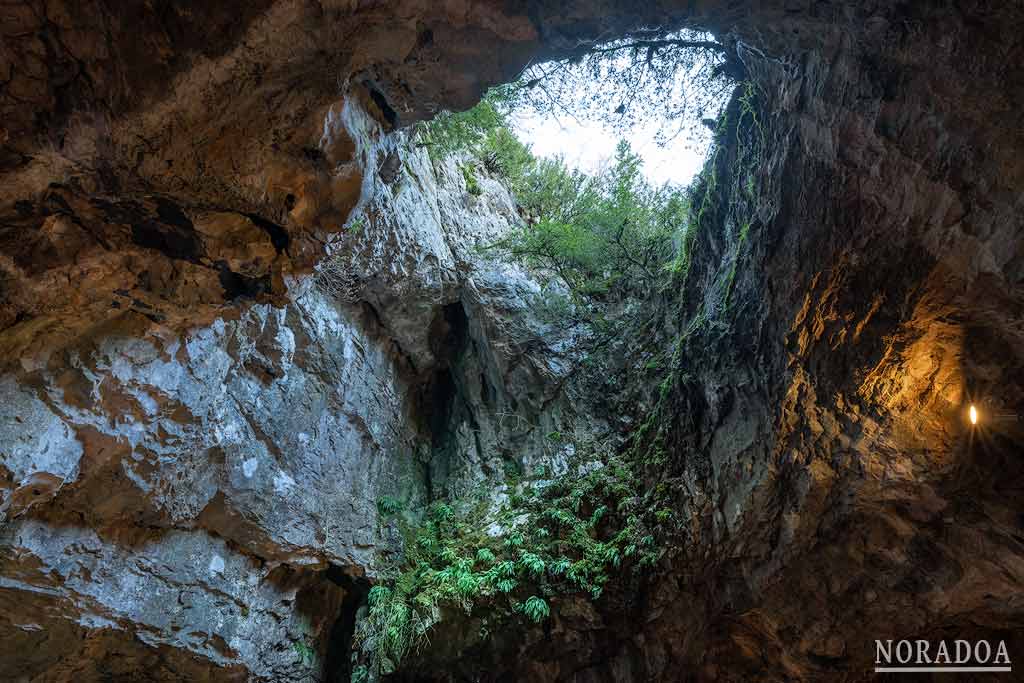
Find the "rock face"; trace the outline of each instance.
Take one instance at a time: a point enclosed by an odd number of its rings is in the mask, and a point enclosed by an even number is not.
[[[379,123],[353,99],[331,108],[321,146],[329,149],[342,134],[375,172],[367,175],[349,230],[326,247],[337,268],[288,282],[289,302],[281,307],[252,301],[211,309],[212,322],[178,331],[168,317],[127,290],[115,290],[97,319],[73,318],[67,331],[48,317],[8,328],[0,419],[2,438],[0,567],[4,641],[13,645],[0,663],[5,679],[71,680],[109,670],[123,676],[320,680],[335,626],[351,617],[383,562],[401,547],[394,526],[379,518],[378,501],[389,497],[415,509],[445,491],[458,493],[504,471],[504,459],[535,432],[520,425],[537,421],[549,387],[570,367],[548,344],[558,341],[528,314],[534,283],[519,268],[479,258],[475,249],[508,229],[518,215],[505,188],[485,178],[481,196],[470,195],[456,161],[435,166],[401,134],[382,135]],[[550,432],[561,423],[550,409],[543,418]],[[346,279],[344,297],[332,282],[341,272]],[[148,663],[159,651],[161,666],[150,674]],[[252,224],[234,213],[230,225]]]
[[[480,197],[467,193],[455,162],[434,166],[398,129],[444,106],[469,106],[485,85],[510,78],[527,62],[648,26],[697,26],[719,34],[747,73],[706,174],[716,178],[682,293],[662,300],[659,342],[678,345],[686,372],[671,393],[669,464],[657,477],[680,488],[676,511],[689,531],[642,589],[621,603],[562,601],[546,627],[475,648],[458,670],[443,662],[412,677],[487,680],[860,680],[872,669],[875,638],[990,638],[1024,654],[1024,549],[1019,415],[1024,411],[1022,198],[1024,10],[1012,3],[645,2],[567,3],[276,2],[183,4],[172,9],[84,2],[15,2],[0,10],[0,626],[0,676],[6,680],[320,680],[348,674],[347,639],[367,585],[401,546],[398,532],[377,513],[384,496],[418,503],[498,480],[503,469],[559,459],[541,440],[550,431],[598,430],[604,420],[572,381],[573,346],[529,313],[534,283],[515,267],[486,260],[474,250],[518,219],[508,194],[484,177]],[[624,415],[648,406],[642,385],[623,394]],[[963,416],[969,402],[979,404],[983,423],[972,430]]]

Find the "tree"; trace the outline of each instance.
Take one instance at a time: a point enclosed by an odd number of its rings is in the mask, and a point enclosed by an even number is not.
[[[540,159],[518,180],[517,199],[526,218],[523,224],[494,246],[513,258],[557,277],[578,301],[605,301],[643,294],[657,284],[664,265],[672,258],[672,239],[686,222],[688,203],[683,190],[670,186],[652,187],[641,174],[642,161],[625,141],[620,141],[613,161],[605,171],[593,176],[567,168],[561,160]]]
[[[510,132],[510,114],[522,106],[546,113],[580,114],[605,121],[620,129],[657,117],[667,138],[670,123],[680,130],[696,125],[706,108],[717,104],[735,74],[722,45],[704,34],[681,32],[673,34],[642,34],[604,45],[586,46],[568,60],[529,67],[520,81],[488,92],[478,106],[461,113],[444,112],[418,129],[419,142],[436,158],[458,152],[470,156],[491,173],[502,177],[515,195],[525,222],[492,248],[560,280],[577,303],[593,303],[643,295],[657,284],[686,228],[690,202],[681,187],[653,187],[641,174],[642,161],[625,141],[619,143],[613,162],[601,173],[590,175],[568,168],[561,159],[538,159]]]
[[[515,87],[507,93],[517,107],[527,107],[540,113],[604,121],[620,131],[657,121],[659,139],[666,141],[681,133],[695,134],[703,119],[716,117],[721,102],[733,83],[742,77],[742,67],[721,44],[708,34],[686,30],[673,33],[641,32],[627,38],[600,45],[585,45],[567,59],[528,66]]]
[[[420,146],[425,147],[433,159],[443,158],[459,151],[479,154],[486,143],[493,147],[495,143],[493,137],[500,131],[508,132],[509,123],[508,118],[512,108],[514,87],[510,86],[502,86],[488,91],[479,103],[472,108],[462,112],[441,111],[429,121],[418,124],[414,132]]]

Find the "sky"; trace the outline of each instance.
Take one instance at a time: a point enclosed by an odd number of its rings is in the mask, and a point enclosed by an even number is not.
[[[621,134],[597,121],[577,120],[564,115],[547,114],[542,117],[531,113],[516,112],[511,119],[519,140],[530,145],[535,155],[547,157],[562,155],[569,166],[588,172],[595,172],[614,155],[616,145]],[[667,181],[686,186],[701,169],[710,139],[710,131],[701,135],[702,139],[694,142],[682,134],[665,146],[659,145],[655,138],[659,122],[651,121],[647,126],[631,129],[625,137],[644,161],[644,174],[653,183],[659,185]]]

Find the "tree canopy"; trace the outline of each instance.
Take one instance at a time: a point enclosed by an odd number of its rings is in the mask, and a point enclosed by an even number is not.
[[[673,239],[686,223],[689,205],[685,189],[672,185],[654,186],[642,175],[642,159],[622,140],[609,164],[599,172],[590,174],[568,167],[562,158],[537,158],[513,133],[508,123],[508,92],[490,92],[478,106],[463,113],[445,113],[419,129],[418,138],[436,157],[459,153],[463,155],[463,171],[474,165],[501,178],[514,194],[523,219],[520,225],[488,249],[499,252],[559,281],[577,303],[619,300],[655,286],[665,265],[673,256]]]
[[[417,129],[417,138],[435,159],[458,153],[464,155],[462,169],[471,193],[476,186],[471,166],[501,177],[516,197],[524,221],[492,248],[560,282],[576,303],[597,304],[641,296],[655,286],[688,247],[690,197],[684,189],[673,185],[654,186],[642,175],[642,160],[625,140],[619,142],[614,156],[603,170],[590,174],[568,167],[562,158],[537,158],[515,135],[509,120],[514,111],[597,120],[620,132],[656,121],[661,142],[683,133],[691,140],[701,123],[718,117],[723,96],[741,74],[722,44],[707,34],[690,31],[667,33],[653,30],[601,45],[584,45],[566,60],[530,65],[517,82],[491,90],[476,107],[461,113],[443,112]]]
[[[690,30],[665,34],[659,31],[641,32],[620,40],[598,45],[585,45],[567,59],[530,65],[506,95],[517,108],[528,108],[540,113],[602,121],[621,131],[641,125],[657,124],[659,138],[664,142],[681,134],[692,137],[704,119],[716,118],[724,96],[741,76],[742,68],[711,35]]]
[[[672,237],[686,220],[688,203],[682,189],[670,186],[654,187],[641,175],[641,158],[622,140],[611,163],[600,173],[592,175],[568,168],[561,159],[539,159],[515,184],[517,197],[525,217],[523,224],[495,246],[531,266],[554,273],[575,295],[604,300],[642,292],[656,284],[664,264],[672,257]]]

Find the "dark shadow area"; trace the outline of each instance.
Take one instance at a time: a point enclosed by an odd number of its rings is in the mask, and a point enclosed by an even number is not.
[[[287,252],[290,242],[290,237],[286,229],[282,226],[252,213],[243,214],[252,221],[254,225],[266,232],[275,248],[278,253]],[[294,205],[294,197],[291,204]]]
[[[327,683],[349,683],[352,671],[352,640],[355,632],[357,612],[366,602],[370,586],[366,579],[350,576],[340,567],[332,565],[324,572],[324,576],[330,581],[343,589],[344,594],[338,616],[330,631],[328,639],[323,680]]]

